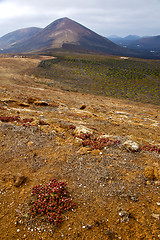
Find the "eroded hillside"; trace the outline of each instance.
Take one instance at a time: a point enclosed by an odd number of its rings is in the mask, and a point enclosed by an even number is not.
[[[37,58],[5,58],[0,58],[0,160],[0,209],[0,239],[7,239],[92,239],[122,239],[126,240],[155,239],[160,239],[160,159],[159,155],[160,151],[159,106],[80,93],[66,91],[43,84],[44,79],[36,79],[32,76],[27,75],[28,70],[34,69],[41,59]],[[46,222],[45,216],[32,218],[29,212],[32,188],[40,184],[44,185],[54,178],[67,184],[68,190],[75,204],[73,209],[62,214],[62,224],[57,227],[52,223]]]

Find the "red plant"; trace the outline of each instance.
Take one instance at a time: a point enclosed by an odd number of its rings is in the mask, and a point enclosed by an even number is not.
[[[72,201],[72,200],[67,189],[66,188],[66,184],[63,182],[59,182],[55,179],[52,179],[49,183],[44,186],[40,185],[34,187],[32,193],[36,198],[36,199],[32,204],[30,210],[31,217],[35,217],[37,215],[43,216],[48,222],[53,223],[56,225],[60,225],[60,224],[62,220],[61,214],[65,211],[70,209],[74,207],[75,205]]]
[[[83,133],[77,136],[77,137],[83,140],[82,145],[83,143],[84,148],[86,146],[90,146],[91,150],[96,149],[102,150],[104,147],[113,145],[118,144],[121,142],[118,140],[114,140],[107,138],[101,138],[93,137],[95,136],[89,133]]]
[[[151,152],[155,152],[160,153],[160,148],[156,146],[148,145],[143,145],[145,146],[141,146],[139,150],[142,150]]]
[[[30,123],[35,119],[31,118],[28,118],[20,119],[20,116],[11,116],[7,117],[3,116],[0,116],[0,121],[5,122],[16,122],[14,121],[25,124],[26,123]]]

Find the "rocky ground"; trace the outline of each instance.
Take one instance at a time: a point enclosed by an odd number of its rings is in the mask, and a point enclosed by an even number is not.
[[[0,170],[0,239],[56,239],[83,239],[90,240],[106,239],[141,240],[160,239],[160,125],[159,106],[114,99],[91,95],[66,91],[38,84],[34,76],[27,75],[28,69],[35,68],[39,62],[40,58],[8,58],[6,56],[0,59]],[[57,227],[52,223],[47,223],[40,217],[33,219],[28,215],[29,203],[31,196],[32,188],[40,184],[45,184],[54,178],[67,184],[68,190],[76,206],[63,214],[61,225]],[[86,145],[83,139],[89,135],[93,139]]]

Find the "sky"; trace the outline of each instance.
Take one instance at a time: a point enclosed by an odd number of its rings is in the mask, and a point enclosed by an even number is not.
[[[42,0],[0,0],[0,37],[15,30],[28,27],[39,27],[44,28],[52,22],[59,18],[66,17],[78,22],[83,25],[99,34],[104,36],[117,35],[123,37],[128,35],[151,36],[160,35],[160,0]]]

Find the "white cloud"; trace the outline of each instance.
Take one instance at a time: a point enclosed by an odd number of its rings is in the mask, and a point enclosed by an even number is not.
[[[21,16],[28,14],[29,15],[31,14],[31,10],[30,6],[26,5],[22,5],[20,6],[14,2],[7,1],[5,2],[0,3],[0,17],[1,21],[3,19],[12,19],[14,16],[15,18]]]
[[[108,35],[112,34],[121,35],[133,34],[146,35],[160,35],[160,29],[159,31],[160,21],[159,15],[160,9],[160,0],[90,0],[47,0],[43,1],[37,0],[4,0],[2,1],[0,0],[0,36],[13,30],[20,28],[32,26],[44,27],[50,23],[58,18],[63,17],[68,17],[80,23],[102,35]]]

